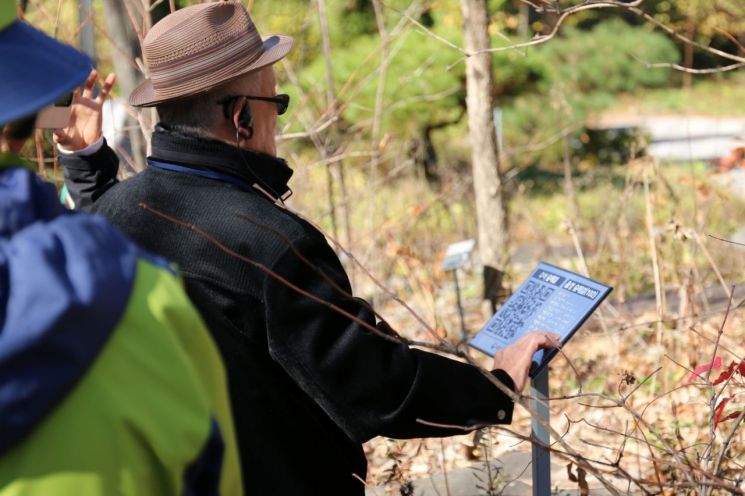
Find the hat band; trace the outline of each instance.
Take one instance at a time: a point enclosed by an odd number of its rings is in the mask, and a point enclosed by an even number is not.
[[[211,65],[218,64],[222,59],[231,57],[230,55],[260,38],[257,33],[242,40],[230,48],[220,51],[217,55],[205,58],[190,64],[168,71],[160,71],[156,74],[151,74],[150,78],[154,81],[175,77],[185,73],[195,71],[207,65]],[[253,61],[261,55],[262,50],[258,50],[258,54],[250,61]],[[260,44],[259,48],[263,48]]]
[[[263,49],[248,59],[242,52],[234,52],[232,58],[222,58],[219,62],[207,65],[201,65],[201,70],[184,73],[165,80],[161,79],[158,84],[151,78],[153,89],[157,97],[163,99],[171,99],[190,94],[216,85],[213,83],[218,80],[226,81],[241,74],[246,67],[261,57]]]
[[[16,0],[0,0],[0,30],[2,30],[10,25],[17,20],[17,13]]]

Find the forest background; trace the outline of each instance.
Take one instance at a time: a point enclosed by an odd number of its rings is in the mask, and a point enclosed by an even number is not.
[[[683,128],[693,116],[745,117],[745,6],[741,0],[639,0],[632,2],[577,0],[250,0],[245,2],[262,34],[283,33],[295,36],[296,47],[277,68],[280,90],[292,96],[290,111],[280,119],[279,151],[295,170],[291,207],[320,224],[348,268],[356,294],[367,298],[408,341],[485,366],[483,358],[461,346],[465,335],[473,335],[540,259],[582,273],[615,287],[610,299],[551,366],[552,451],[569,466],[564,486],[586,494],[589,483],[612,493],[686,494],[743,493],[743,335],[741,307],[744,262],[741,247],[733,243],[745,223],[744,198],[704,160],[661,162],[645,153],[649,138],[640,126],[614,124],[653,115],[677,116]],[[408,493],[416,480],[438,472],[445,475],[443,494],[452,492],[446,474],[469,465],[479,494],[512,494],[526,470],[500,465],[497,455],[527,449],[531,406],[525,401],[513,425],[444,440],[374,440],[367,445],[371,491]],[[20,0],[28,21],[93,55],[101,73],[117,72],[120,102],[143,77],[139,43],[151,25],[171,10],[197,2],[181,0]],[[125,176],[143,167],[150,131],[157,116],[122,107],[126,116],[114,127]],[[458,273],[466,331],[462,332],[453,276],[439,267],[448,244],[471,237],[479,242],[470,264]],[[50,136],[39,133],[30,155],[39,161],[43,175],[60,182]]]

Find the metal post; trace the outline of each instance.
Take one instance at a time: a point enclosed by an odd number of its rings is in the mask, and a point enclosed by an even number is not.
[[[459,313],[462,336],[462,338],[464,341],[468,339],[467,329],[465,324],[464,311],[462,304],[458,277],[457,274],[457,269],[452,271],[454,279],[456,292],[457,304],[458,309]]]
[[[550,433],[533,418],[532,423],[532,437],[535,442],[532,445],[532,462],[533,496],[551,496],[551,472],[550,451],[544,447],[550,445]],[[532,406],[537,416],[547,424],[551,421],[548,405],[548,366],[541,373],[532,380],[531,385]]]
[[[95,61],[95,35],[93,17],[92,0],[79,0],[79,20],[81,24],[79,35],[80,41],[80,49]]]

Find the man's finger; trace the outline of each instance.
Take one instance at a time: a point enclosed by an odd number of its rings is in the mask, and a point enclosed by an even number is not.
[[[554,348],[560,348],[561,346],[561,336],[555,333],[546,333],[545,335],[545,339],[548,344],[549,347]]]
[[[98,74],[96,69],[92,69],[87,78],[85,82],[84,88],[82,94],[82,96],[86,98],[90,98],[92,94],[92,89],[96,83]]]
[[[555,348],[561,346],[560,337],[558,334],[548,332],[536,333],[536,344],[538,348]]]
[[[526,340],[523,349],[526,353],[528,355],[532,357],[535,352],[542,349],[546,349],[561,348],[561,337],[557,334],[549,332],[534,332],[527,335],[522,339]]]
[[[109,95],[116,81],[116,77],[114,73],[110,73],[106,78],[96,99],[98,103],[103,103]]]
[[[53,130],[53,139],[55,143],[64,145],[69,139],[69,137],[65,131],[61,128],[57,128]]]

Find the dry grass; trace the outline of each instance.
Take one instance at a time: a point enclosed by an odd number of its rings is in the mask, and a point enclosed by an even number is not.
[[[741,408],[742,377],[736,375],[723,394],[712,401],[713,388],[701,379],[689,382],[690,369],[713,360],[719,329],[727,315],[716,353],[726,364],[743,358],[743,309],[735,308],[745,295],[737,285],[729,315],[727,311],[729,288],[742,282],[743,248],[707,237],[710,233],[727,239],[744,222],[741,201],[716,187],[702,166],[660,166],[643,159],[623,168],[602,170],[581,178],[578,199],[580,216],[567,219],[567,200],[560,189],[549,192],[524,189],[513,198],[515,254],[513,278],[515,285],[542,259],[579,271],[584,258],[592,276],[616,286],[613,298],[564,350],[573,366],[560,356],[551,367],[552,418],[554,427],[565,434],[564,439],[603,471],[617,474],[619,468],[649,491],[676,494],[703,494],[711,489],[704,474],[714,472],[724,439],[739,422],[732,419],[712,429],[713,410],[725,396],[734,395],[724,414]],[[433,240],[405,229],[402,238],[388,238],[382,247],[389,250],[389,283],[430,322],[434,322],[442,335],[458,340],[458,322],[450,279],[436,270],[438,260],[415,256],[417,251],[438,253],[434,246],[422,247],[418,244]],[[402,442],[377,438],[366,445],[372,485],[387,482],[392,491],[402,481],[473,464],[472,435]],[[738,428],[718,468],[720,483],[732,485],[742,468],[745,445],[742,433]],[[475,332],[485,320],[479,305],[477,271],[463,273],[468,327]],[[380,311],[409,338],[424,339],[409,314],[390,301]],[[527,449],[526,443],[501,436],[501,442],[488,446],[493,457],[512,449]],[[510,429],[525,437],[530,432],[530,414],[520,408]],[[576,226],[581,258],[566,226]],[[622,487],[624,492],[641,493],[640,486]],[[611,406],[610,400],[624,398],[625,406]],[[417,240],[409,248],[400,239]],[[409,208],[402,200],[396,208]]]

